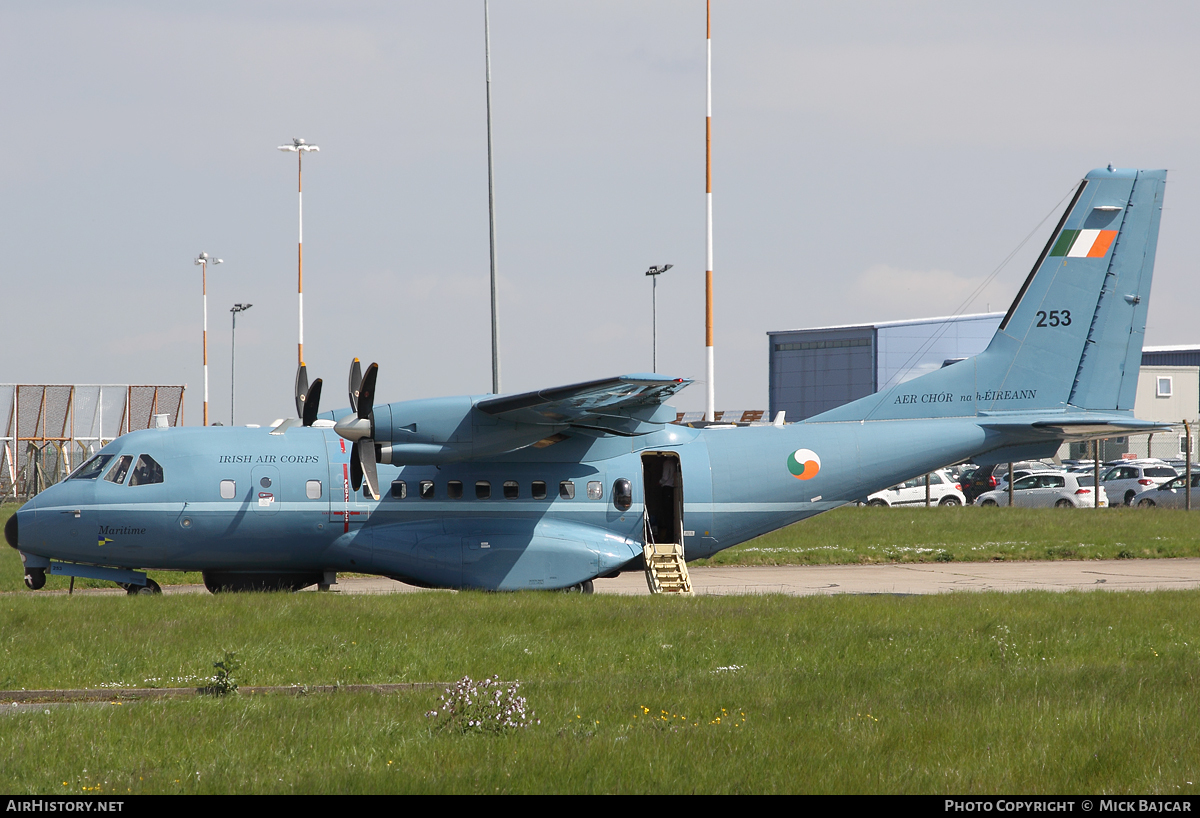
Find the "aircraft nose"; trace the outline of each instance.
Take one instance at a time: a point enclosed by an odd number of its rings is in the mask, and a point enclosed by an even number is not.
[[[5,538],[11,547],[15,549],[19,549],[18,540],[18,515],[13,513],[5,525]]]

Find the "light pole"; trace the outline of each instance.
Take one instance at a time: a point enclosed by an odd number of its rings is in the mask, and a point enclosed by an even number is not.
[[[491,110],[490,36],[488,2],[484,1],[485,22],[485,74],[487,117],[488,186],[489,216],[491,319],[492,371],[492,394],[500,394],[500,368],[498,342],[498,321],[496,267],[496,252],[493,161]]]
[[[235,387],[236,383],[236,315],[242,311],[248,310],[253,305],[248,303],[235,303],[230,309],[232,320],[231,351],[231,408],[230,425],[234,426]]]
[[[277,147],[280,151],[297,153],[298,162],[298,202],[299,224],[298,257],[298,363],[303,365],[303,301],[302,248],[303,226],[302,191],[302,153],[321,150],[318,146],[307,144],[304,139],[293,138],[291,145],[284,145]]]
[[[652,277],[652,368],[652,372],[657,373],[656,355],[657,349],[656,322],[656,289],[657,277],[671,268],[673,264],[665,264],[661,266],[651,266],[644,275]]]
[[[208,427],[208,373],[207,350],[207,304],[206,281],[207,265],[224,263],[222,259],[212,258],[205,252],[201,252],[193,263],[202,267],[203,328],[202,333],[203,355],[204,389],[203,418],[203,425]]]

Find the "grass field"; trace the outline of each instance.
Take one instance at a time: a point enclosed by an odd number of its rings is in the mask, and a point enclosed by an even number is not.
[[[711,559],[695,561],[694,565],[778,565],[901,562],[1200,557],[1200,516],[1179,510],[1123,508],[1088,510],[981,508],[884,509],[865,507],[844,507],[721,552]],[[0,592],[24,590],[18,552],[0,546]],[[153,572],[149,575],[162,585],[201,583],[199,573]],[[69,579],[51,576],[46,583],[49,589],[67,588]],[[112,587],[112,583],[77,579],[77,587]],[[0,528],[15,509],[12,505],[0,506]]]
[[[162,702],[8,708],[0,716],[0,792],[44,794],[154,792],[653,792],[1196,793],[1200,764],[1200,700],[1193,694],[1200,672],[1200,591],[1146,593],[951,594],[934,596],[680,598],[459,593],[354,597],[329,594],[127,597],[0,596],[3,631],[0,688],[194,685],[227,650],[237,652],[242,685],[428,681],[490,676],[519,681],[541,725],[504,736],[438,731],[424,715],[437,699],[433,692],[208,698]]]

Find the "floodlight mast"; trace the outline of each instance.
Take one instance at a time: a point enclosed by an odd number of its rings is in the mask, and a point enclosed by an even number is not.
[[[706,270],[706,402],[705,421],[715,422],[714,352],[713,337],[713,262],[711,156],[711,13],[711,0],[706,1],[706,46],[707,50],[706,77]]]
[[[492,376],[492,394],[500,394],[500,368],[498,346],[498,325],[495,230],[493,156],[491,118],[491,84],[489,16],[488,1],[484,0],[485,22],[485,64],[487,123],[488,185],[489,219],[491,316]]]
[[[212,258],[205,252],[201,252],[193,263],[202,267],[202,285],[203,319],[202,339],[203,355],[204,392],[203,413],[203,426],[209,426],[208,409],[209,387],[207,353],[207,304],[206,281],[207,265],[224,263],[221,258]]]
[[[232,320],[231,349],[231,390],[230,423],[231,426],[235,425],[235,411],[234,413],[235,401],[236,371],[236,316],[239,312],[247,310],[253,306],[249,303],[235,303],[230,309]]]
[[[656,355],[657,351],[656,314],[656,289],[657,277],[672,267],[672,264],[667,264],[660,266],[651,266],[644,275],[652,277],[652,371],[653,373],[657,373]]]
[[[280,151],[297,153],[298,162],[298,214],[299,218],[298,249],[298,363],[303,366],[303,281],[302,258],[303,224],[302,191],[302,157],[305,152],[316,151],[320,150],[319,146],[307,144],[304,139],[293,138],[291,145],[284,145],[277,147]]]

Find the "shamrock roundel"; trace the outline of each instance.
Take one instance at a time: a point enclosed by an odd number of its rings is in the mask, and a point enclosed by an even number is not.
[[[800,449],[789,455],[787,462],[790,473],[798,479],[805,480],[813,478],[818,474],[821,465],[819,456],[810,449]]]

